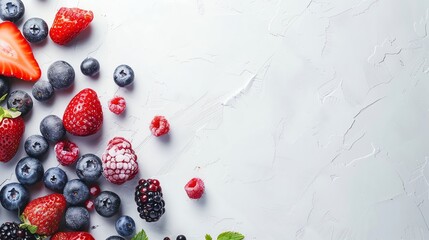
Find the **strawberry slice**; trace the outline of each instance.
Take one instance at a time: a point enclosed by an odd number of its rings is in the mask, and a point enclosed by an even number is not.
[[[31,46],[25,39],[16,25],[8,21],[0,23],[0,75],[11,77],[15,77],[23,80],[30,81],[34,81],[38,80],[41,76],[41,71],[39,66],[32,52]]]
[[[60,45],[65,45],[72,40],[82,31],[90,24],[94,17],[93,12],[77,8],[71,8],[61,7],[57,13],[51,28],[49,34],[52,40],[56,43]]]

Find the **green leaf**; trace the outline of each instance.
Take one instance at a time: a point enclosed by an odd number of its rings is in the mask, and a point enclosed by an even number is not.
[[[22,113],[13,108],[10,109],[3,109],[3,112],[2,117],[5,118],[16,118],[20,116],[21,114]],[[0,116],[1,118],[1,114]]]
[[[212,237],[208,234],[205,235],[205,240],[212,240]]]
[[[26,229],[33,234],[35,234],[36,233],[38,228],[37,227],[37,226],[25,223],[23,223],[18,226],[21,228]]]
[[[4,95],[0,97],[0,102],[4,101],[6,99],[7,95],[7,93],[5,94]]]
[[[218,237],[217,240],[240,240],[244,239],[245,236],[240,233],[236,232],[223,232],[225,233],[221,233]]]
[[[131,240],[148,240],[148,238],[144,230],[141,230],[138,234],[134,236]]]

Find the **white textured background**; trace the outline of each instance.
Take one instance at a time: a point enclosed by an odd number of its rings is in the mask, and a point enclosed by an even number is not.
[[[24,137],[38,133],[39,121],[48,114],[62,115],[65,107],[74,94],[87,86],[97,90],[103,105],[105,120],[102,133],[85,139],[69,137],[80,146],[82,153],[102,154],[108,140],[115,136],[124,136],[132,141],[140,160],[140,177],[154,177],[161,180],[167,206],[166,213],[158,223],[148,224],[138,218],[132,195],[136,180],[119,187],[101,180],[102,189],[120,192],[123,200],[122,213],[133,216],[139,227],[145,229],[152,240],[184,234],[191,240],[202,239],[206,232],[215,236],[225,230],[241,231],[249,239],[269,240],[290,239],[323,240],[377,239],[382,240],[407,239],[429,239],[428,159],[429,153],[429,40],[428,36],[429,0],[176,0],[82,1],[24,0],[27,10],[24,18],[42,17],[51,25],[56,12],[61,6],[78,7],[94,10],[95,18],[90,28],[67,47],[58,46],[50,42],[33,48],[46,80],[47,67],[56,60],[64,60],[72,64],[76,71],[76,83],[72,89],[56,93],[55,100],[47,104],[35,103],[32,114],[26,118],[27,129]],[[132,88],[120,89],[113,83],[112,74],[115,66],[127,63],[136,71],[135,83]],[[172,126],[170,138],[151,137],[148,127],[153,115],[166,115]],[[205,197],[198,201],[189,201],[182,187],[195,175],[205,180],[207,191]],[[90,225],[98,226],[90,232],[99,240],[115,233],[113,226],[116,217],[104,219],[93,212]],[[96,81],[80,74],[79,64],[87,56],[95,57],[101,62],[101,75]],[[128,102],[127,114],[118,117],[108,111],[106,102],[116,93],[124,96]],[[26,155],[22,149],[10,163],[1,165],[0,174],[9,181],[17,181],[12,173],[17,160]],[[51,147],[51,153],[44,161],[45,169],[58,165]],[[13,89],[31,90],[31,84],[14,81]],[[16,217],[0,208],[0,220],[12,220]],[[40,184],[33,192],[32,198],[43,194]],[[76,178],[71,167],[68,178]]]

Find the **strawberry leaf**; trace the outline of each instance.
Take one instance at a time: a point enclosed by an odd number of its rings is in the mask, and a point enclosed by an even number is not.
[[[208,234],[205,235],[205,240],[212,240],[212,237]]]
[[[34,234],[36,233],[38,228],[37,227],[37,226],[25,223],[23,223],[19,225],[20,228],[27,229],[30,233]]]
[[[225,233],[221,233],[217,238],[217,240],[240,240],[244,239],[245,236],[240,233],[236,232],[223,232]]]
[[[131,240],[148,240],[148,238],[144,230],[141,230],[139,233],[134,236]]]
[[[7,93],[5,94],[4,95],[0,97],[0,102],[4,101],[6,99],[7,95]]]
[[[16,118],[20,116],[21,114],[22,113],[13,108],[10,109],[3,109],[3,112],[2,117],[5,118]]]

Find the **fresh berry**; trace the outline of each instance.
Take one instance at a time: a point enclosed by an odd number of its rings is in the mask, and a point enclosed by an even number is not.
[[[92,184],[94,185],[90,185],[89,188],[90,194],[92,197],[96,197],[100,194],[101,190],[99,186],[96,184]]]
[[[124,98],[119,96],[117,96],[108,101],[108,105],[109,109],[111,112],[116,114],[119,115],[125,110],[126,106],[126,102]]]
[[[25,129],[25,125],[20,113],[12,110],[8,110],[1,107],[0,108],[0,162],[7,162],[11,160],[15,155],[17,151],[23,134]]]
[[[103,121],[103,114],[101,105],[96,92],[92,89],[86,88],[81,91],[75,96],[73,98],[68,105],[64,113],[63,119],[63,123],[66,130],[70,133],[77,136],[86,136],[91,135],[97,133],[101,129]]]
[[[86,154],[82,156],[81,156],[78,161],[76,167],[76,172],[78,177],[82,180],[88,183],[92,183],[97,181],[98,179],[102,174],[102,163],[99,157],[93,154]]]
[[[53,234],[58,231],[60,224],[66,209],[66,202],[65,197],[61,194],[55,193],[43,197],[37,198],[31,201],[25,208],[21,218],[24,223],[20,226],[27,228],[31,231],[32,230],[36,230],[35,233],[39,235],[45,236],[49,236]]]
[[[51,28],[49,34],[52,40],[56,43],[60,45],[65,45],[73,39],[90,24],[94,17],[93,12],[77,8],[71,8],[61,7],[57,13]]]
[[[14,222],[4,222],[0,227],[0,240],[35,240],[37,239],[35,235],[29,232],[28,230],[20,228],[18,223]]]
[[[52,85],[49,81],[45,81],[39,80],[41,81],[38,81],[33,85],[32,92],[33,97],[37,100],[42,102],[51,99],[54,95],[54,89]]]
[[[45,187],[53,191],[57,192],[62,193],[65,186],[68,181],[68,179],[67,175],[61,168],[57,167],[54,167],[50,168],[44,173],[43,180]]]
[[[2,53],[2,57],[0,60],[0,75],[11,77],[15,77],[23,80],[30,81],[34,81],[38,80],[41,76],[41,71],[39,66],[32,52],[31,46],[25,39],[19,30],[14,23],[7,21],[0,23],[0,53]]]
[[[25,152],[30,156],[35,158],[39,158],[43,156],[48,150],[49,149],[49,145],[47,141],[43,136],[39,135],[31,135],[25,140],[24,147]]]
[[[16,22],[22,18],[25,12],[25,8],[23,2],[20,0],[0,0],[0,18],[5,21],[7,21]]]
[[[137,160],[137,156],[134,151],[130,142],[125,139],[121,137],[115,137],[108,142],[108,146],[103,155],[102,156],[103,170],[103,174],[107,180],[115,184],[121,184],[134,178],[137,173],[139,169]]]
[[[158,180],[154,179],[140,179],[137,186],[135,189],[135,201],[138,207],[137,208],[140,217],[148,222],[154,222],[158,221],[161,216],[165,213],[165,203],[163,199],[162,189]]]
[[[0,102],[1,102],[6,98],[10,91],[10,85],[9,81],[5,78],[0,76]]]
[[[39,43],[46,39],[46,38],[48,34],[48,26],[46,22],[43,19],[39,18],[30,18],[24,23],[22,31],[24,36],[27,40],[28,42],[33,43]]]
[[[132,236],[136,229],[136,225],[135,222],[131,217],[127,216],[122,216],[116,221],[115,226],[115,228],[118,234],[122,236],[127,237]]]
[[[68,63],[64,61],[56,61],[49,66],[47,74],[47,77],[49,81],[55,89],[65,89],[69,87],[74,83],[75,77],[75,72],[72,66]]]
[[[30,197],[30,195],[28,191],[24,186],[19,183],[10,183],[3,186],[0,192],[0,202],[2,206],[6,209],[10,211],[22,211],[29,201]]]
[[[87,210],[89,211],[93,211],[95,207],[94,201],[90,199],[88,199],[85,203],[84,205]]]
[[[15,170],[15,174],[19,182],[24,185],[32,185],[42,180],[44,172],[44,169],[42,164],[38,159],[31,157],[23,157],[17,164]]]
[[[40,124],[40,131],[43,136],[47,140],[50,142],[55,143],[62,139],[65,135],[66,133],[65,129],[63,125],[63,121],[58,116],[54,115],[49,115],[43,119]]]
[[[89,57],[85,59],[84,59],[81,64],[80,67],[82,73],[87,76],[94,76],[98,74],[100,69],[100,65],[98,61],[94,58]]]
[[[63,140],[56,143],[55,147],[54,147],[57,159],[61,165],[67,166],[72,164],[76,162],[78,160],[79,154],[79,150],[78,146],[74,143],[68,140]]]
[[[108,240],[124,240],[126,239],[120,236],[111,236],[105,239]]]
[[[176,239],[177,240],[186,240],[186,237],[183,235],[178,235]]]
[[[204,182],[199,178],[192,178],[185,186],[184,188],[189,198],[193,199],[197,199],[201,198],[204,192],[205,188]]]
[[[67,229],[74,230],[84,230],[88,229],[89,225],[90,216],[88,211],[86,208],[82,207],[70,207],[66,210],[65,217],[65,225]]]
[[[74,206],[84,204],[87,199],[89,199],[89,190],[86,184],[82,181],[78,179],[73,179],[66,183],[66,184],[63,190],[63,193],[65,197],[68,204]]]
[[[123,64],[124,65],[120,65],[115,69],[113,77],[116,84],[121,87],[124,87],[131,84],[134,80],[134,72],[132,68],[130,66]]]
[[[155,116],[152,121],[150,125],[150,129],[153,135],[157,137],[161,136],[168,133],[170,129],[170,127],[169,123],[165,117],[163,116]]]
[[[20,112],[22,116],[24,116],[33,109],[33,101],[29,94],[24,91],[20,90],[15,90],[10,93],[7,99],[7,105],[9,109],[13,108]]]
[[[95,240],[95,239],[90,233],[84,232],[58,232],[49,239],[52,240]]]
[[[102,191],[96,198],[94,204],[95,202],[95,209],[98,214],[104,217],[110,217],[114,215],[119,211],[121,203],[121,199],[120,198],[116,193],[109,191]]]

